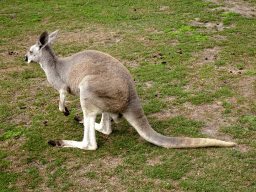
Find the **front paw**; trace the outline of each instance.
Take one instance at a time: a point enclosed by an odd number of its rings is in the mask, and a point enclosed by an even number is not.
[[[65,108],[65,112],[62,113],[66,116],[70,115],[70,113],[67,108],[66,106]]]

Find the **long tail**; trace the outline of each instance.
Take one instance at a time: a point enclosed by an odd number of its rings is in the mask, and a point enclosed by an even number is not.
[[[189,148],[208,147],[212,146],[225,147],[232,147],[236,145],[236,143],[231,142],[227,142],[215,139],[201,138],[191,138],[183,137],[185,138],[174,137],[170,137],[164,136],[158,133],[154,130],[152,128],[148,122],[148,121],[141,107],[136,106],[132,110],[131,108],[125,112],[124,111],[123,115],[127,120],[137,131],[141,137],[145,139],[145,140],[158,146],[160,146],[166,148]]]

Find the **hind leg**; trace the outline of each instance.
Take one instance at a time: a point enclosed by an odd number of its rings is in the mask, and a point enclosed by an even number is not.
[[[111,124],[111,116],[110,118],[109,114],[105,113],[102,113],[102,116],[100,124],[96,123],[95,124],[95,129],[100,132],[104,134],[109,135],[112,133]]]
[[[61,141],[63,142],[62,146],[65,147],[71,147],[84,149],[89,150],[96,150],[97,148],[97,146],[95,134],[95,124],[96,114],[91,114],[84,112],[84,134],[83,139],[81,142],[69,140],[65,140]]]
[[[109,135],[112,133],[111,124],[111,117],[106,113],[102,113],[102,117],[100,123],[95,123],[95,129],[100,132],[104,134]],[[84,120],[83,118],[75,117],[75,119],[78,123],[83,124],[84,124]]]
[[[84,134],[83,139],[82,141],[64,140],[52,140],[48,141],[48,143],[54,146],[69,147],[78,148],[88,150],[96,150],[97,148],[97,146],[95,134],[95,122],[97,114],[92,112],[88,113],[85,107],[82,106],[83,110],[84,120]],[[81,104],[84,104],[84,102],[81,102]]]

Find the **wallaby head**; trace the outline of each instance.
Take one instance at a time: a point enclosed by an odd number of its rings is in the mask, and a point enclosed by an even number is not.
[[[46,46],[49,46],[54,43],[57,37],[59,30],[56,30],[56,31],[49,35],[48,34],[46,31],[41,34],[38,41],[37,41],[35,45],[32,45],[27,53],[24,58],[25,61],[29,63],[33,62],[36,63],[40,63],[43,58],[43,51]]]

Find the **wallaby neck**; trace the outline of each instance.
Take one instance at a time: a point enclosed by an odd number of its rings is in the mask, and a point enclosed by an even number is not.
[[[67,87],[63,80],[62,80],[59,72],[57,67],[58,59],[50,45],[47,45],[42,51],[42,57],[43,59],[38,63],[40,64],[42,69],[45,71],[47,78],[48,82],[57,89],[59,90],[61,89],[65,89],[65,87]]]
[[[41,60],[39,62],[41,66],[44,70],[52,66],[56,66],[55,65],[58,59],[53,50],[51,46],[49,45],[45,46],[41,51],[42,57],[41,55]]]

